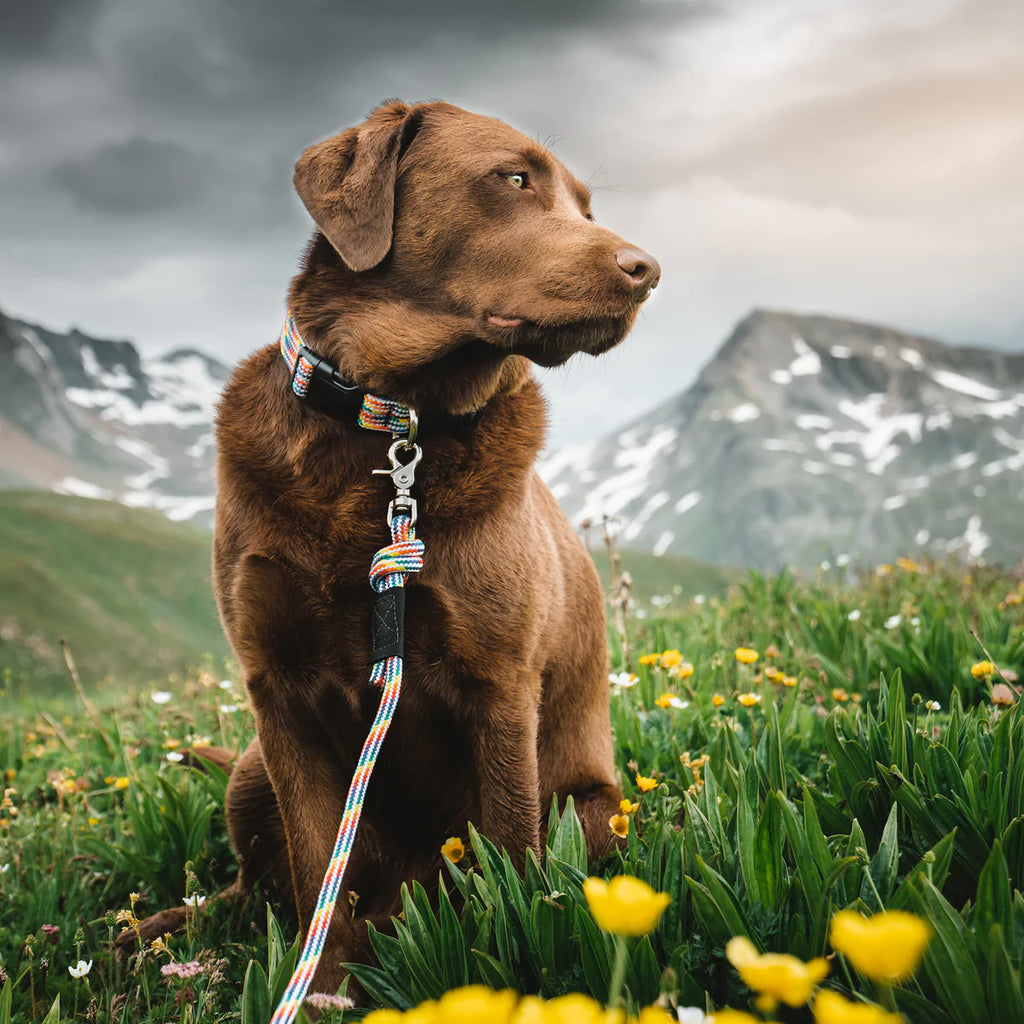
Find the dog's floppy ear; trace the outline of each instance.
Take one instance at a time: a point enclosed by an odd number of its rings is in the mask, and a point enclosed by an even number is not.
[[[377,108],[364,123],[307,148],[297,162],[294,179],[296,190],[316,224],[349,268],[355,271],[365,271],[377,266],[388,253],[392,241],[395,187],[399,157],[415,128],[416,118],[410,106],[397,101]]]

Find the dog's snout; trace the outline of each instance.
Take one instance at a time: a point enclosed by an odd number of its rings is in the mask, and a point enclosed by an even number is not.
[[[615,255],[618,266],[629,279],[637,291],[644,291],[655,288],[659,282],[661,274],[660,264],[652,255],[636,247],[627,247],[618,250]]]

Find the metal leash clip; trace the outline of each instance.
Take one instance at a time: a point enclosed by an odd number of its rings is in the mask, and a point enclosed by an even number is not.
[[[391,446],[387,455],[391,464],[391,469],[375,469],[371,472],[375,475],[387,475],[391,477],[396,490],[395,498],[391,501],[388,508],[387,521],[390,527],[395,516],[401,514],[410,515],[411,525],[415,526],[417,519],[417,502],[409,493],[415,481],[415,468],[422,458],[422,450],[418,445],[400,437]],[[413,454],[408,461],[402,462],[399,457],[399,452],[409,452]]]

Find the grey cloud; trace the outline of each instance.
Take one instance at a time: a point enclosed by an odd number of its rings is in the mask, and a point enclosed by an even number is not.
[[[104,0],[34,0],[32,2],[14,4],[6,4],[0,34],[0,52],[8,61],[31,61],[40,57],[77,52],[89,47]]]
[[[709,16],[717,10],[710,0],[649,0],[628,4],[617,0],[522,0],[518,3],[492,4],[469,0],[439,0],[433,3],[399,0],[374,7],[350,2],[325,3],[320,0],[292,0],[284,17],[279,0],[204,0],[182,0],[155,10],[150,22],[130,22],[118,29],[118,18],[112,18],[111,51],[114,63],[126,84],[162,106],[193,103],[200,98],[219,107],[245,109],[263,102],[282,107],[292,97],[336,91],[340,85],[357,92],[367,77],[399,76],[405,63],[433,65],[435,77],[445,77],[453,63],[467,61],[484,69],[490,56],[511,47],[528,47],[555,39],[567,44],[593,34],[613,32],[657,33],[659,27]],[[529,81],[507,81],[508,90],[530,89]]]
[[[58,165],[53,172],[54,180],[81,205],[111,214],[130,215],[172,209],[193,202],[206,188],[206,166],[196,154],[175,143],[138,137],[119,142],[104,143],[86,157]]]

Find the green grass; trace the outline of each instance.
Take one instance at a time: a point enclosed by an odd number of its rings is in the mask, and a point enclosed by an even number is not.
[[[663,608],[670,604],[680,604],[697,595],[711,597],[723,595],[729,585],[741,578],[742,573],[737,570],[715,566],[682,556],[669,555],[657,556],[644,552],[626,550],[621,553],[621,569],[629,573],[633,581],[633,596],[637,606],[646,610],[650,607],[653,597]],[[610,584],[609,554],[601,548],[591,552],[606,591]]]
[[[60,496],[38,491],[2,491],[0,503],[0,669],[9,671],[15,684],[52,690],[68,678],[58,642],[66,638],[84,680],[97,681],[110,677],[114,685],[166,679],[169,672],[181,672],[207,661],[221,661],[227,652],[210,587],[210,535],[147,510],[133,510],[113,503]]]
[[[621,943],[596,927],[580,888],[587,874],[635,874],[672,899],[652,934],[627,942],[622,991],[632,1009],[661,998],[671,1004],[753,1009],[752,995],[723,955],[728,938],[745,934],[762,950],[831,958],[827,986],[853,997],[894,1006],[909,1024],[1019,1024],[1024,1010],[1024,714],[1012,686],[1024,667],[1022,580],[996,569],[904,563],[850,582],[838,574],[809,580],[752,575],[703,604],[679,598],[665,615],[629,622],[637,682],[611,696],[616,760],[624,790],[637,804],[624,851],[590,865],[572,808],[550,822],[548,853],[519,876],[485,838],[466,828],[467,858],[445,868],[439,904],[417,889],[406,892],[403,919],[374,940],[378,962],[356,968],[364,989],[379,1002],[402,1009],[474,981],[554,998],[571,991],[606,999]],[[40,1024],[59,994],[61,1020],[264,1024],[288,966],[295,922],[269,920],[263,905],[209,901],[187,932],[124,963],[111,956],[112,915],[130,908],[134,891],[140,917],[197,891],[213,894],[234,877],[222,810],[225,779],[168,763],[167,754],[198,737],[238,749],[253,728],[241,691],[204,672],[161,684],[172,700],[154,704],[149,677],[132,691],[101,692],[95,721],[76,708],[63,715],[14,672],[0,700],[0,762],[11,790],[0,810],[0,954],[16,1021]],[[843,907],[866,912],[903,907],[926,920],[935,934],[914,978],[890,991],[862,975],[829,945],[830,916]],[[187,982],[160,974],[169,959],[203,964],[203,972]],[[983,655],[982,644],[1011,685],[970,672]],[[770,1017],[791,1024],[812,1020],[808,1009],[782,1007]],[[87,980],[74,981],[66,969],[80,958],[94,963]],[[740,645],[759,651],[754,665],[741,665],[733,654]],[[694,671],[661,667],[684,659]],[[655,780],[641,793],[636,775]]]
[[[87,687],[105,680],[114,690],[128,683],[163,679],[171,672],[182,673],[199,665],[220,665],[228,653],[210,586],[211,537],[209,532],[169,521],[155,512],[38,491],[0,491],[0,670],[10,669],[13,678],[52,692],[68,679],[59,641],[66,639]],[[678,602],[699,593],[719,596],[738,574],[683,558],[625,551],[622,562],[633,578],[637,604],[647,608],[652,597],[667,595]],[[594,559],[607,585],[608,555],[600,549]]]

